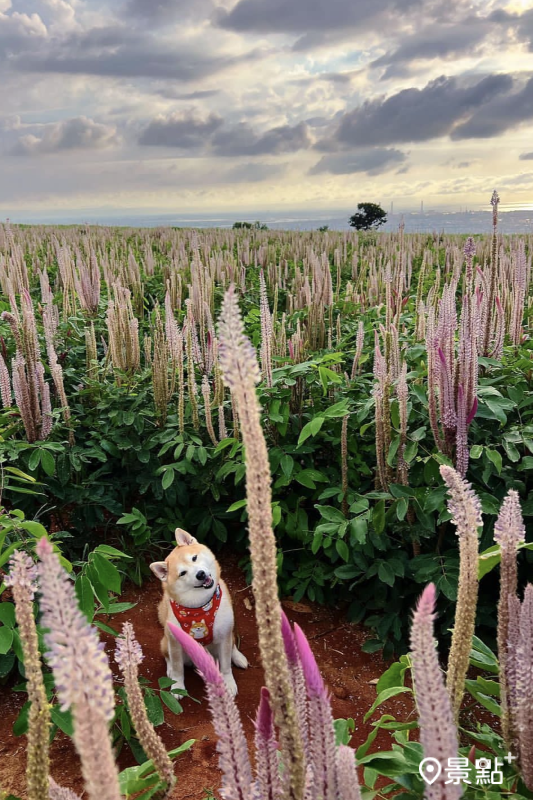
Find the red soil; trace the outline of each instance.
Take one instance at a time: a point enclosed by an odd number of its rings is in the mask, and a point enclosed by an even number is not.
[[[376,697],[375,683],[386,667],[379,654],[369,655],[361,652],[361,646],[367,637],[367,629],[346,623],[340,612],[308,603],[294,603],[286,599],[283,604],[290,620],[299,624],[308,637],[324,678],[332,694],[334,718],[354,718],[355,724],[352,746],[357,747],[365,741],[372,728],[362,719]],[[165,707],[165,723],[157,729],[169,750],[192,738],[197,740],[193,748],[176,760],[177,785],[172,796],[174,800],[203,800],[206,789],[217,790],[220,784],[215,738],[201,680],[192,669],[186,671],[186,686],[191,696],[202,701],[198,704],[188,697],[182,701],[183,713],[175,716]],[[239,690],[237,701],[248,741],[253,742],[254,730],[253,721],[263,680],[259,657],[252,594],[234,556],[223,558],[223,576],[231,590],[236,616],[236,633],[240,640],[240,647],[251,665],[246,671],[234,670]],[[131,621],[145,655],[140,671],[157,689],[157,679],[165,674],[165,663],[159,651],[161,633],[157,619],[157,605],[160,595],[160,583],[154,579],[141,587],[127,587],[120,600],[138,603],[132,610],[102,621],[119,630],[123,621]],[[12,692],[9,686],[0,689],[0,789],[24,798],[25,737],[13,737],[12,726],[25,699],[25,694]],[[69,739],[58,731],[51,748],[51,773],[59,784],[81,792],[82,784],[78,758]],[[388,702],[375,712],[374,719],[387,712],[406,719],[411,712],[411,703],[404,695]],[[373,751],[390,748],[390,738],[383,730],[372,746]],[[127,745],[119,756],[120,768],[136,764]],[[103,635],[110,646],[112,637]]]

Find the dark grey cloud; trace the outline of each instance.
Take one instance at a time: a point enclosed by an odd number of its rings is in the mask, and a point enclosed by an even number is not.
[[[187,111],[185,112],[176,112],[167,117],[160,116],[151,121],[139,137],[139,145],[188,149],[196,148],[205,145],[211,136],[223,123],[222,118],[213,113],[204,119],[200,118],[195,112]]]
[[[215,155],[232,157],[245,156],[270,155],[289,153],[310,147],[311,142],[306,124],[302,122],[294,126],[286,125],[273,128],[262,134],[257,134],[247,123],[243,123],[233,128],[224,129],[215,134],[212,140]]]
[[[193,17],[201,18],[211,11],[213,7],[213,0],[168,0],[127,0],[124,6],[123,18],[134,22],[138,20],[142,24],[147,24],[155,26],[164,25],[175,21]]]
[[[328,151],[363,146],[387,145],[405,142],[419,142],[451,134],[456,126],[463,121],[476,118],[481,108],[512,88],[514,82],[510,75],[490,75],[472,86],[463,87],[456,78],[441,77],[429,83],[422,89],[411,88],[403,90],[385,99],[369,101],[344,114],[334,132],[318,144],[318,149]]]
[[[315,34],[321,35],[324,31],[343,30],[347,28],[361,28],[381,15],[399,16],[414,6],[422,7],[420,0],[334,0],[327,2],[323,0],[240,0],[230,12],[219,9],[217,20],[219,25],[225,28],[241,32]]]
[[[149,78],[170,79],[192,82],[214,74],[234,65],[257,60],[264,55],[258,51],[252,51],[242,55],[216,55],[213,48],[207,48],[199,42],[170,46],[149,30],[142,30],[116,24],[103,27],[97,27],[81,32],[70,32],[61,37],[36,37],[11,55],[9,62],[10,69],[25,72],[77,74],[129,78]]]
[[[103,149],[117,145],[119,141],[114,127],[98,123],[86,117],[78,117],[44,126],[40,131],[40,135],[28,134],[21,136],[10,152],[15,155],[32,156],[36,155],[58,153],[70,150],[86,150]]]
[[[408,64],[417,60],[440,60],[447,59],[467,53],[472,54],[484,40],[495,24],[492,20],[473,17],[450,24],[431,25],[402,39],[401,43],[396,49],[386,53],[371,64],[372,68],[387,67],[386,78],[392,77],[397,74],[396,70],[390,68]]]
[[[531,78],[522,89],[512,93],[506,93],[502,96],[494,98],[491,102],[482,107],[465,122],[456,126],[451,134],[452,139],[483,138],[489,138],[497,136],[507,130],[518,126],[523,123],[533,119],[533,78]]]
[[[323,156],[319,162],[310,170],[311,174],[317,174],[325,172],[338,175],[362,172],[371,175],[378,175],[390,170],[406,161],[406,154],[394,148],[373,148],[365,150],[337,153]]]
[[[520,154],[519,159],[520,160],[533,160],[533,152],[526,152],[528,153],[524,153]]]

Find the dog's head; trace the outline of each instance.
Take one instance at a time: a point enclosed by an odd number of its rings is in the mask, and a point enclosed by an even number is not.
[[[201,544],[190,534],[178,528],[176,532],[176,538],[177,546],[165,561],[150,563],[150,570],[162,581],[172,598],[184,606],[198,607],[205,604],[210,599],[220,579],[220,568],[214,554],[205,546]]]

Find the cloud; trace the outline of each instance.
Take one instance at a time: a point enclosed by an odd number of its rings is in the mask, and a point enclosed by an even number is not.
[[[33,47],[20,47],[10,59],[10,68],[21,72],[103,76],[122,78],[155,78],[194,82],[233,66],[262,58],[264,53],[257,49],[243,54],[217,53],[215,47],[206,48],[204,42],[199,40],[167,41],[148,30],[133,28],[115,23],[80,31],[72,31],[62,37],[49,37],[35,43]]]
[[[70,150],[85,150],[104,149],[118,144],[118,139],[115,127],[97,123],[86,117],[79,117],[45,125],[41,137],[30,133],[21,137],[10,152],[15,155],[32,156],[36,155],[57,153]]]
[[[465,122],[456,126],[451,134],[451,139],[484,138],[494,137],[511,128],[517,127],[523,123],[533,119],[533,78],[530,78],[522,89],[513,93],[505,93],[502,97],[497,97],[480,109]]]
[[[519,159],[520,160],[533,160],[533,152],[526,152],[528,153],[524,153],[520,154]]]
[[[219,131],[212,139],[215,155],[232,157],[247,156],[285,154],[310,147],[311,142],[306,124],[302,122],[294,126],[286,125],[273,128],[262,134],[258,134],[245,122],[235,127]]]
[[[286,171],[286,164],[279,164],[257,163],[249,163],[239,164],[227,171],[224,175],[224,182],[233,183],[255,183],[262,182],[278,178]]]
[[[385,99],[368,101],[343,115],[338,125],[331,135],[320,142],[317,149],[328,151],[359,146],[386,145],[405,142],[420,142],[451,134],[455,126],[465,120],[476,119],[480,108],[494,100],[497,96],[509,91],[513,85],[513,79],[507,75],[490,75],[469,88],[461,87],[457,79],[443,76],[429,83],[422,89],[413,88],[405,89]]]
[[[360,28],[370,21],[383,14],[400,15],[414,6],[422,6],[418,0],[362,0],[330,0],[326,3],[322,0],[241,0],[228,12],[219,9],[218,24],[225,28],[240,32],[307,34],[311,32],[318,33],[334,30],[342,30],[347,27]]]
[[[204,119],[199,118],[193,110],[185,112],[176,112],[167,117],[161,115],[152,120],[139,137],[139,144],[145,146],[166,147],[188,149],[199,147],[205,144],[211,136],[223,123],[222,118],[213,113]]]
[[[325,172],[338,175],[362,172],[371,175],[378,175],[390,170],[402,163],[406,160],[406,155],[398,149],[392,148],[374,148],[372,149],[326,155],[311,169],[310,174],[319,174]]]
[[[414,61],[421,60],[441,60],[459,56],[466,53],[472,55],[490,32],[492,26],[490,20],[473,17],[450,24],[431,25],[403,38],[399,47],[385,54],[371,63],[371,68],[388,67],[384,77],[388,78],[394,76],[396,66],[409,64]]]
[[[124,4],[123,18],[129,20],[137,18],[144,24],[148,24],[156,26],[165,25],[178,19],[181,21],[192,16],[199,18],[213,9],[213,0],[178,0],[129,0]]]

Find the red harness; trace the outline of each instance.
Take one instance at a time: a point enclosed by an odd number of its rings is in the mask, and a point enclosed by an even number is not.
[[[191,608],[177,604],[174,600],[170,600],[170,605],[175,617],[181,628],[193,638],[204,645],[212,644],[213,638],[213,630],[215,618],[221,602],[222,592],[220,585],[217,586],[211,599],[203,606],[196,608]]]

